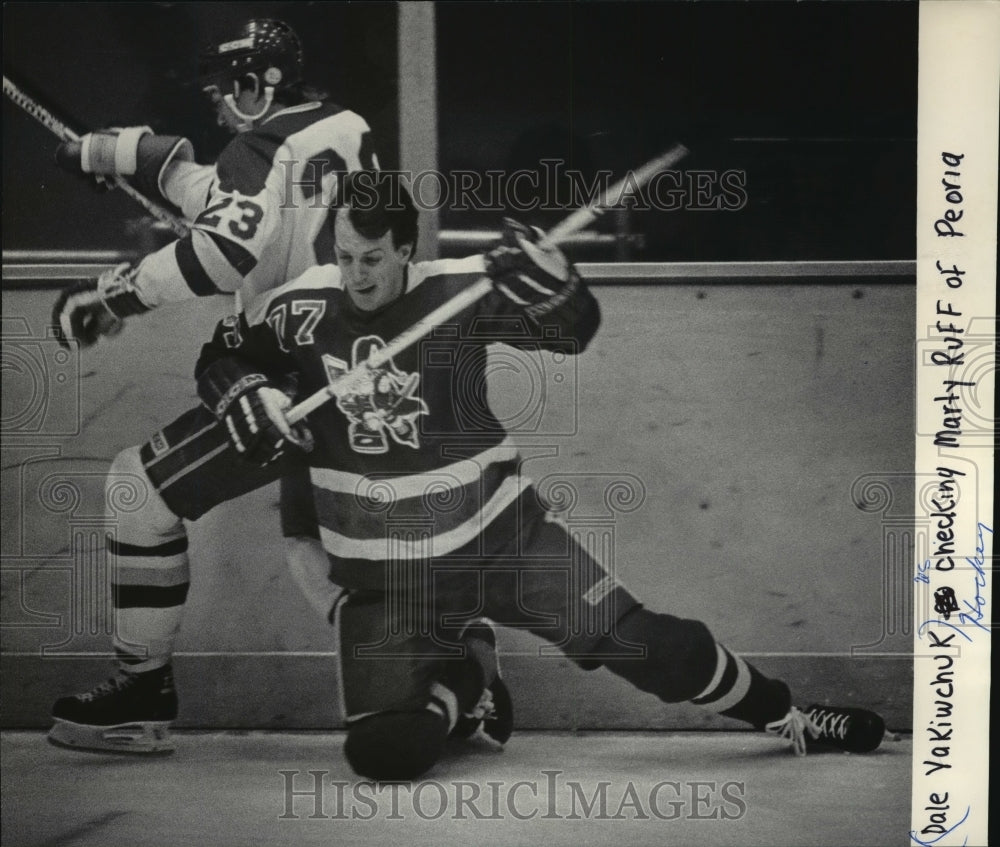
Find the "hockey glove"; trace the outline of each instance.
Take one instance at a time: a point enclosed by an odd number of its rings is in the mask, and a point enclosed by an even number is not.
[[[58,166],[71,173],[88,179],[92,177],[99,189],[113,188],[115,176],[127,177],[144,193],[157,195],[164,199],[162,180],[167,167],[174,161],[194,161],[194,153],[190,142],[183,137],[152,134],[150,127],[110,128],[86,134],[76,141],[64,141],[56,150],[55,159]]]
[[[53,308],[52,322],[56,337],[61,345],[68,348],[74,339],[83,347],[93,346],[101,336],[111,336],[120,332],[126,317],[147,312],[150,308],[141,300],[133,282],[136,270],[127,263],[123,263],[93,279],[81,281],[62,291]]]
[[[55,153],[56,165],[73,174],[88,177],[93,176],[97,188],[103,191],[113,187],[113,181],[106,178],[117,175],[130,176],[136,173],[139,155],[138,150],[142,136],[153,133],[150,127],[111,128],[88,133],[75,140],[67,140],[60,144]]]
[[[113,175],[129,176],[136,173],[139,155],[139,144],[143,136],[152,133],[150,126],[111,128],[88,133],[75,140],[67,140],[60,144],[55,153],[57,165],[70,172],[108,176]]]
[[[529,227],[507,218],[504,222],[501,244],[485,255],[486,272],[497,290],[534,319],[550,312],[566,301],[578,287],[579,277],[559,248],[544,243],[544,234],[539,228]]]
[[[291,399],[281,391],[271,385],[261,373],[243,378],[235,387],[238,391],[225,407],[219,418],[237,452],[246,460],[260,466],[265,466],[283,455],[288,444],[307,452],[313,450],[313,438],[308,429],[301,425],[293,427],[286,420],[285,413],[292,405]]]

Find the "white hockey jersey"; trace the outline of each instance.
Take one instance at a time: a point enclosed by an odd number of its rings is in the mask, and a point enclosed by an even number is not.
[[[332,232],[324,227],[340,173],[377,167],[368,124],[358,114],[327,103],[311,102],[280,110],[252,130],[235,137],[222,152],[215,167],[182,162],[172,165],[164,178],[163,193],[195,223],[190,234],[146,257],[140,264],[135,281],[141,300],[151,307],[204,295],[235,292],[251,325],[260,319],[260,295],[294,278],[316,264],[332,261]]]

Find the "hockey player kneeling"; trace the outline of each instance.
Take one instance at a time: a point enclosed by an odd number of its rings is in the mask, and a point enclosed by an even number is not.
[[[788,739],[797,754],[822,746],[854,752],[873,751],[884,737],[881,717],[863,709],[816,706],[795,708],[786,683],[768,677],[717,642],[703,623],[646,609],[552,519],[535,488],[522,474],[518,452],[485,398],[486,346],[499,341],[524,349],[578,353],[587,347],[600,324],[599,306],[566,258],[537,231],[508,220],[500,245],[482,257],[412,263],[418,216],[404,188],[362,172],[347,181],[344,205],[332,216],[338,264],[318,267],[269,294],[264,322],[240,328],[237,346],[227,326],[203,350],[198,366],[200,397],[226,427],[236,448],[249,454],[237,420],[249,431],[270,432],[270,458],[298,448],[277,403],[264,401],[279,375],[296,374],[303,397],[321,389],[480,278],[488,274],[494,289],[434,335],[434,363],[449,362],[451,367],[424,367],[420,344],[412,345],[352,383],[352,389],[309,415],[312,448],[308,455],[322,542],[331,559],[331,579],[348,589],[337,614],[347,728],[345,755],[356,772],[372,779],[411,779],[435,764],[450,733],[467,734],[478,726],[503,743],[514,725],[510,697],[499,674],[491,618],[525,629],[554,644],[582,668],[604,667],[668,703],[688,701]],[[352,191],[352,179],[367,179],[364,190]]]

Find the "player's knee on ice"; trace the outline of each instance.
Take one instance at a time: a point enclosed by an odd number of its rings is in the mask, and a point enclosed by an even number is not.
[[[387,781],[415,779],[431,768],[440,756],[446,741],[448,728],[444,719],[435,712],[425,710],[417,712],[387,712],[365,718],[350,726],[344,746],[345,755],[353,770],[360,775],[375,780]]]

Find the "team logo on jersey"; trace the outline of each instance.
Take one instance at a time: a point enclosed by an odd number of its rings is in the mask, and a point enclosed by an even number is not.
[[[406,373],[398,369],[391,360],[370,370],[337,399],[337,406],[349,420],[348,435],[350,446],[356,452],[366,454],[382,454],[388,452],[391,440],[414,449],[419,448],[417,416],[429,413],[426,403],[415,394],[420,378],[418,373]],[[385,343],[380,337],[372,335],[359,338],[354,342],[350,366],[343,360],[328,354],[322,355],[328,378],[332,383],[351,369],[368,360],[372,353],[385,347]]]

